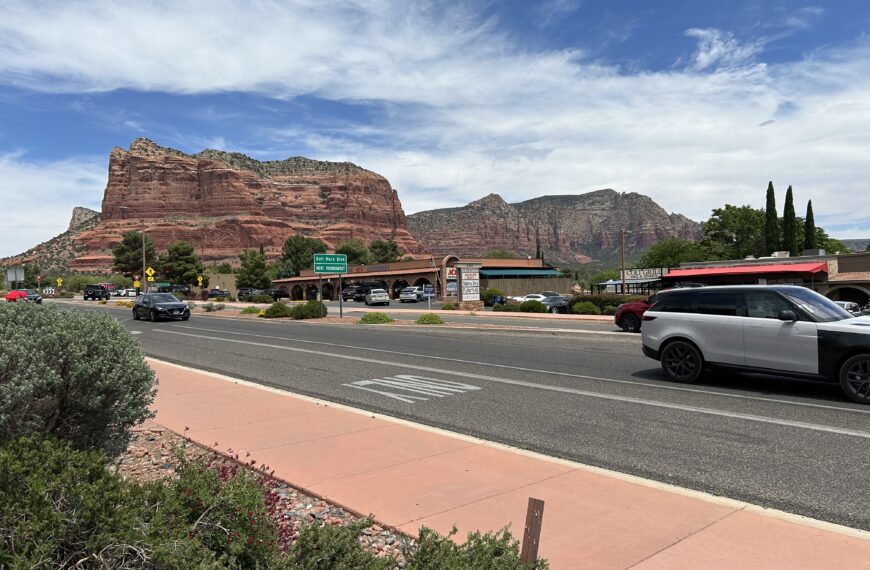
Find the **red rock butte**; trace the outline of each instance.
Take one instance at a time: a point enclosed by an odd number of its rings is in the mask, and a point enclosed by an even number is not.
[[[236,261],[241,250],[263,247],[270,259],[278,258],[285,239],[297,233],[323,240],[331,249],[347,238],[359,238],[367,242],[373,239],[395,239],[403,253],[418,255],[425,251],[407,230],[405,215],[396,192],[384,177],[350,163],[328,162],[295,157],[280,161],[261,162],[241,154],[208,150],[192,155],[159,146],[146,138],[138,138],[126,150],[116,147],[110,154],[108,180],[102,204],[102,215],[99,224],[75,237],[75,257],[69,268],[83,271],[104,270],[112,265],[112,247],[120,242],[122,234],[132,230],[145,231],[160,252],[177,240],[189,241],[205,262]]]

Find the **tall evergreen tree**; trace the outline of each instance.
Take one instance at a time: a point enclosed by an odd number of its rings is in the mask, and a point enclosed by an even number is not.
[[[137,231],[131,231],[123,234],[121,242],[112,249],[113,253],[113,266],[114,270],[128,277],[142,272],[143,258],[143,245],[142,234]],[[150,236],[146,235],[144,239],[145,265],[154,265],[157,260],[157,255],[154,244]],[[144,279],[145,275],[140,277]]]
[[[808,200],[804,229],[804,249],[817,249],[817,236],[812,205],[812,200]]]
[[[193,245],[184,241],[177,241],[169,245],[167,253],[159,257],[159,271],[161,278],[176,284],[193,285],[197,283],[197,277],[204,273],[204,265],[194,251]]]
[[[798,255],[797,246],[796,226],[792,187],[790,185],[787,190],[786,194],[783,218],[783,240],[782,245],[784,250],[788,250],[792,256]]]
[[[768,255],[780,249],[780,232],[778,214],[776,209],[775,194],[771,180],[767,190],[765,214],[764,233],[766,253]]]

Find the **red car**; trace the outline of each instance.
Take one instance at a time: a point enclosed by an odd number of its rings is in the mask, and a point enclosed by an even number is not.
[[[627,332],[640,332],[643,314],[656,302],[656,295],[652,295],[646,299],[642,300],[623,303],[618,306],[614,316],[614,320],[615,324]]]
[[[6,294],[5,298],[7,302],[14,302],[20,299],[26,300],[27,296],[27,292],[23,290],[11,290]]]

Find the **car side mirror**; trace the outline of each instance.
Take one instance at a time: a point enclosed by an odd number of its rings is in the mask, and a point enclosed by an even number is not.
[[[793,322],[798,320],[796,313],[792,310],[784,310],[779,312],[778,316],[779,320],[784,321]]]

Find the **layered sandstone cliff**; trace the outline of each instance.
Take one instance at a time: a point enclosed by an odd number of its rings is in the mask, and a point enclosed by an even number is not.
[[[580,195],[545,196],[510,205],[495,193],[462,207],[419,212],[408,216],[408,228],[423,247],[436,256],[451,254],[470,256],[482,256],[494,250],[503,249],[523,257],[535,255],[539,244],[546,260],[561,263],[583,263],[596,259],[612,259],[620,253],[620,230],[626,229],[626,253],[639,253],[658,241],[671,237],[693,240],[700,237],[701,225],[679,214],[669,214],[649,197],[635,193],[621,193],[608,189]]]
[[[69,265],[75,270],[100,270],[112,265],[111,247],[120,242],[123,232],[144,229],[160,251],[176,240],[187,240],[206,262],[235,261],[241,249],[263,247],[271,259],[277,257],[285,240],[297,233],[323,240],[330,248],[348,238],[360,238],[367,242],[376,238],[396,240],[404,253],[419,254],[424,251],[406,228],[405,216],[396,192],[384,177],[349,163],[325,162],[296,157],[281,161],[260,162],[241,154],[207,150],[191,155],[157,145],[148,139],[139,138],[126,150],[116,147],[110,154],[108,181],[102,204],[102,219],[95,227],[76,236],[76,256]]]

